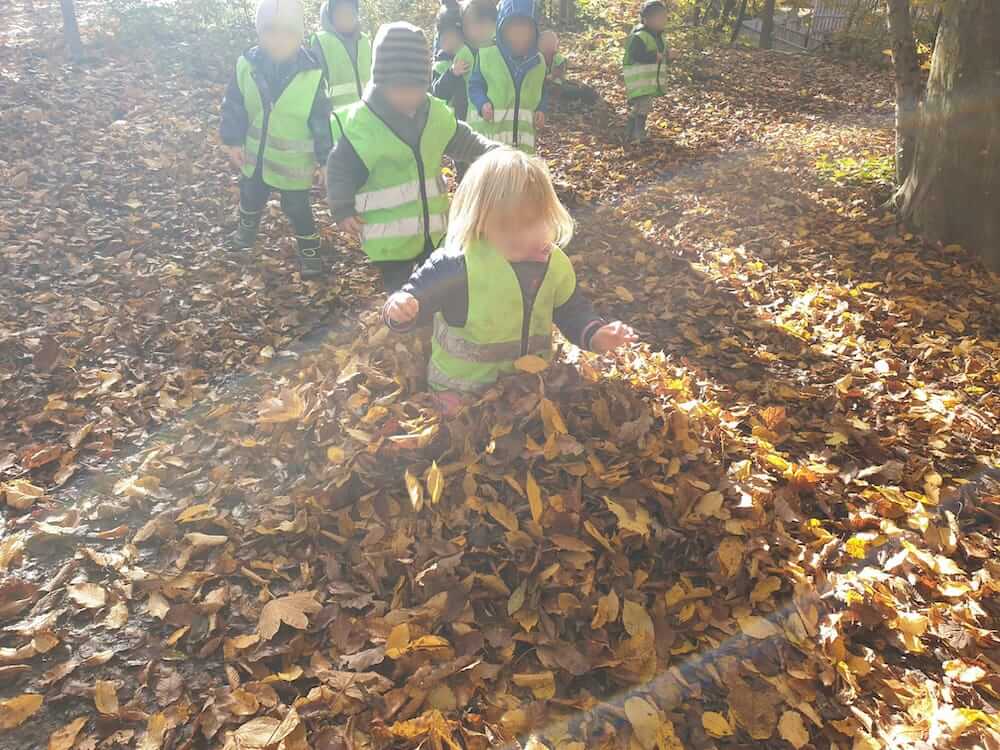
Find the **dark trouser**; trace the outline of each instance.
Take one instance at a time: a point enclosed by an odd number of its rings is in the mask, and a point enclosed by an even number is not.
[[[399,290],[409,279],[415,269],[419,268],[435,249],[431,244],[427,243],[423,252],[416,259],[400,261],[383,261],[374,263],[380,272],[386,294],[391,294]]]
[[[316,228],[311,207],[310,190],[280,190],[281,208],[290,222],[297,237],[310,237],[316,234]],[[240,209],[242,214],[259,217],[275,188],[265,184],[259,174],[252,177],[243,177],[240,182]]]

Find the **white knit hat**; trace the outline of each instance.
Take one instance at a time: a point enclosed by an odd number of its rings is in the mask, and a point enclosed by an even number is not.
[[[301,0],[259,0],[256,13],[256,27],[258,35],[270,29],[278,28],[290,31],[304,38],[305,30],[304,9]]]

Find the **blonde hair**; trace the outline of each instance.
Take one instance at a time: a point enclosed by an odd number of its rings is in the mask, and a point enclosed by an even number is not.
[[[446,246],[455,250],[463,250],[476,241],[483,239],[489,226],[506,225],[510,222],[523,224],[540,219],[548,225],[552,234],[550,241],[564,248],[572,238],[574,221],[555,193],[547,166],[543,160],[509,147],[502,147],[493,150],[476,160],[462,180],[451,206]]]

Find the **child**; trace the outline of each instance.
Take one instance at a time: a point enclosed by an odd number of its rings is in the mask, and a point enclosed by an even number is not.
[[[232,162],[241,169],[239,225],[232,239],[233,249],[250,249],[255,243],[262,214],[272,191],[280,191],[282,209],[295,229],[302,278],[316,277],[325,271],[310,203],[310,194],[316,162],[324,163],[331,148],[330,110],[320,65],[301,45],[304,34],[303,8],[299,0],[260,0],[256,14],[256,24],[260,45],[251,48],[240,57],[223,101],[220,134]]]
[[[461,29],[464,45],[455,54],[452,66],[434,81],[433,90],[435,96],[451,103],[459,120],[468,120],[468,89],[470,74],[478,58],[480,49],[492,45],[496,26],[497,10],[495,0],[467,0],[461,7]]]
[[[445,233],[449,201],[441,173],[442,155],[470,163],[495,144],[474,134],[465,123],[459,122],[447,104],[427,93],[431,75],[430,52],[422,31],[409,23],[399,22],[383,25],[376,34],[373,57],[372,82],[361,101],[349,107],[340,118],[344,133],[330,154],[327,166],[327,188],[332,217],[343,229],[361,236],[363,252],[380,268],[386,291],[395,291],[408,279],[416,262],[421,262],[433,251]]]
[[[323,62],[332,109],[339,109],[360,100],[371,73],[371,39],[359,29],[358,0],[325,0],[320,12],[322,29],[314,35],[312,45],[314,55]]]
[[[638,340],[632,328],[620,322],[608,323],[596,315],[578,288],[572,264],[560,246],[568,242],[572,234],[572,219],[557,198],[543,160],[503,147],[490,152],[473,164],[458,190],[452,207],[446,247],[436,252],[383,307],[383,319],[394,330],[403,331],[433,320],[434,329],[428,378],[430,387],[438,391],[479,392],[492,385],[499,376],[514,372],[514,361],[529,353],[551,360],[553,323],[577,346],[601,353]],[[450,399],[441,399],[448,408]]]
[[[559,37],[553,30],[546,30],[539,35],[539,49],[545,61],[546,67],[545,89],[552,111],[558,110],[566,75],[567,63],[566,59],[559,51]]]
[[[544,62],[538,51],[538,30],[534,15],[534,0],[502,0],[498,11],[496,47],[482,49],[469,81],[469,96],[474,112],[470,110],[470,121],[475,122],[476,115],[488,124],[474,126],[501,142],[514,146],[532,155],[535,151],[535,131],[545,126],[545,99],[544,84],[546,73]]]
[[[437,87],[442,77],[450,71],[457,77],[461,77],[468,68],[468,63],[454,61],[457,54],[464,46],[461,9],[456,0],[447,0],[440,8],[436,21],[435,56],[431,90],[438,97]],[[453,105],[453,100],[457,91],[451,90],[448,96],[438,96]]]
[[[646,138],[646,120],[651,110],[654,97],[664,94],[661,77],[663,62],[670,56],[663,32],[667,21],[667,8],[663,0],[646,0],[642,6],[640,23],[632,31],[626,43],[626,50],[623,63],[626,89],[630,107],[630,114],[624,138],[628,141],[640,142]]]

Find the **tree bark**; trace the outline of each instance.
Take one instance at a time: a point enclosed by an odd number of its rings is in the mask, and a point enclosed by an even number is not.
[[[748,0],[741,0],[736,20],[730,40],[730,45],[734,44],[738,37],[745,19]]]
[[[888,0],[888,21],[892,43],[892,57],[895,75],[896,123],[896,151],[895,156],[897,185],[901,185],[910,172],[916,141],[917,116],[920,92],[919,65],[912,26],[909,0]]]
[[[725,0],[723,8],[715,27],[716,32],[723,30],[731,17],[736,4],[736,0]]]
[[[83,47],[78,26],[74,3],[74,0],[61,0],[61,5],[64,27],[64,36],[70,57],[74,60],[80,60],[83,56]]]
[[[947,0],[935,49],[926,96],[919,114],[919,124],[912,167],[898,194],[903,221],[930,240],[958,244],[979,254],[990,267],[1000,271],[1000,4],[995,0]]]
[[[774,16],[775,8],[775,0],[765,0],[762,16],[762,24],[760,42],[760,49],[772,49],[773,45]]]

